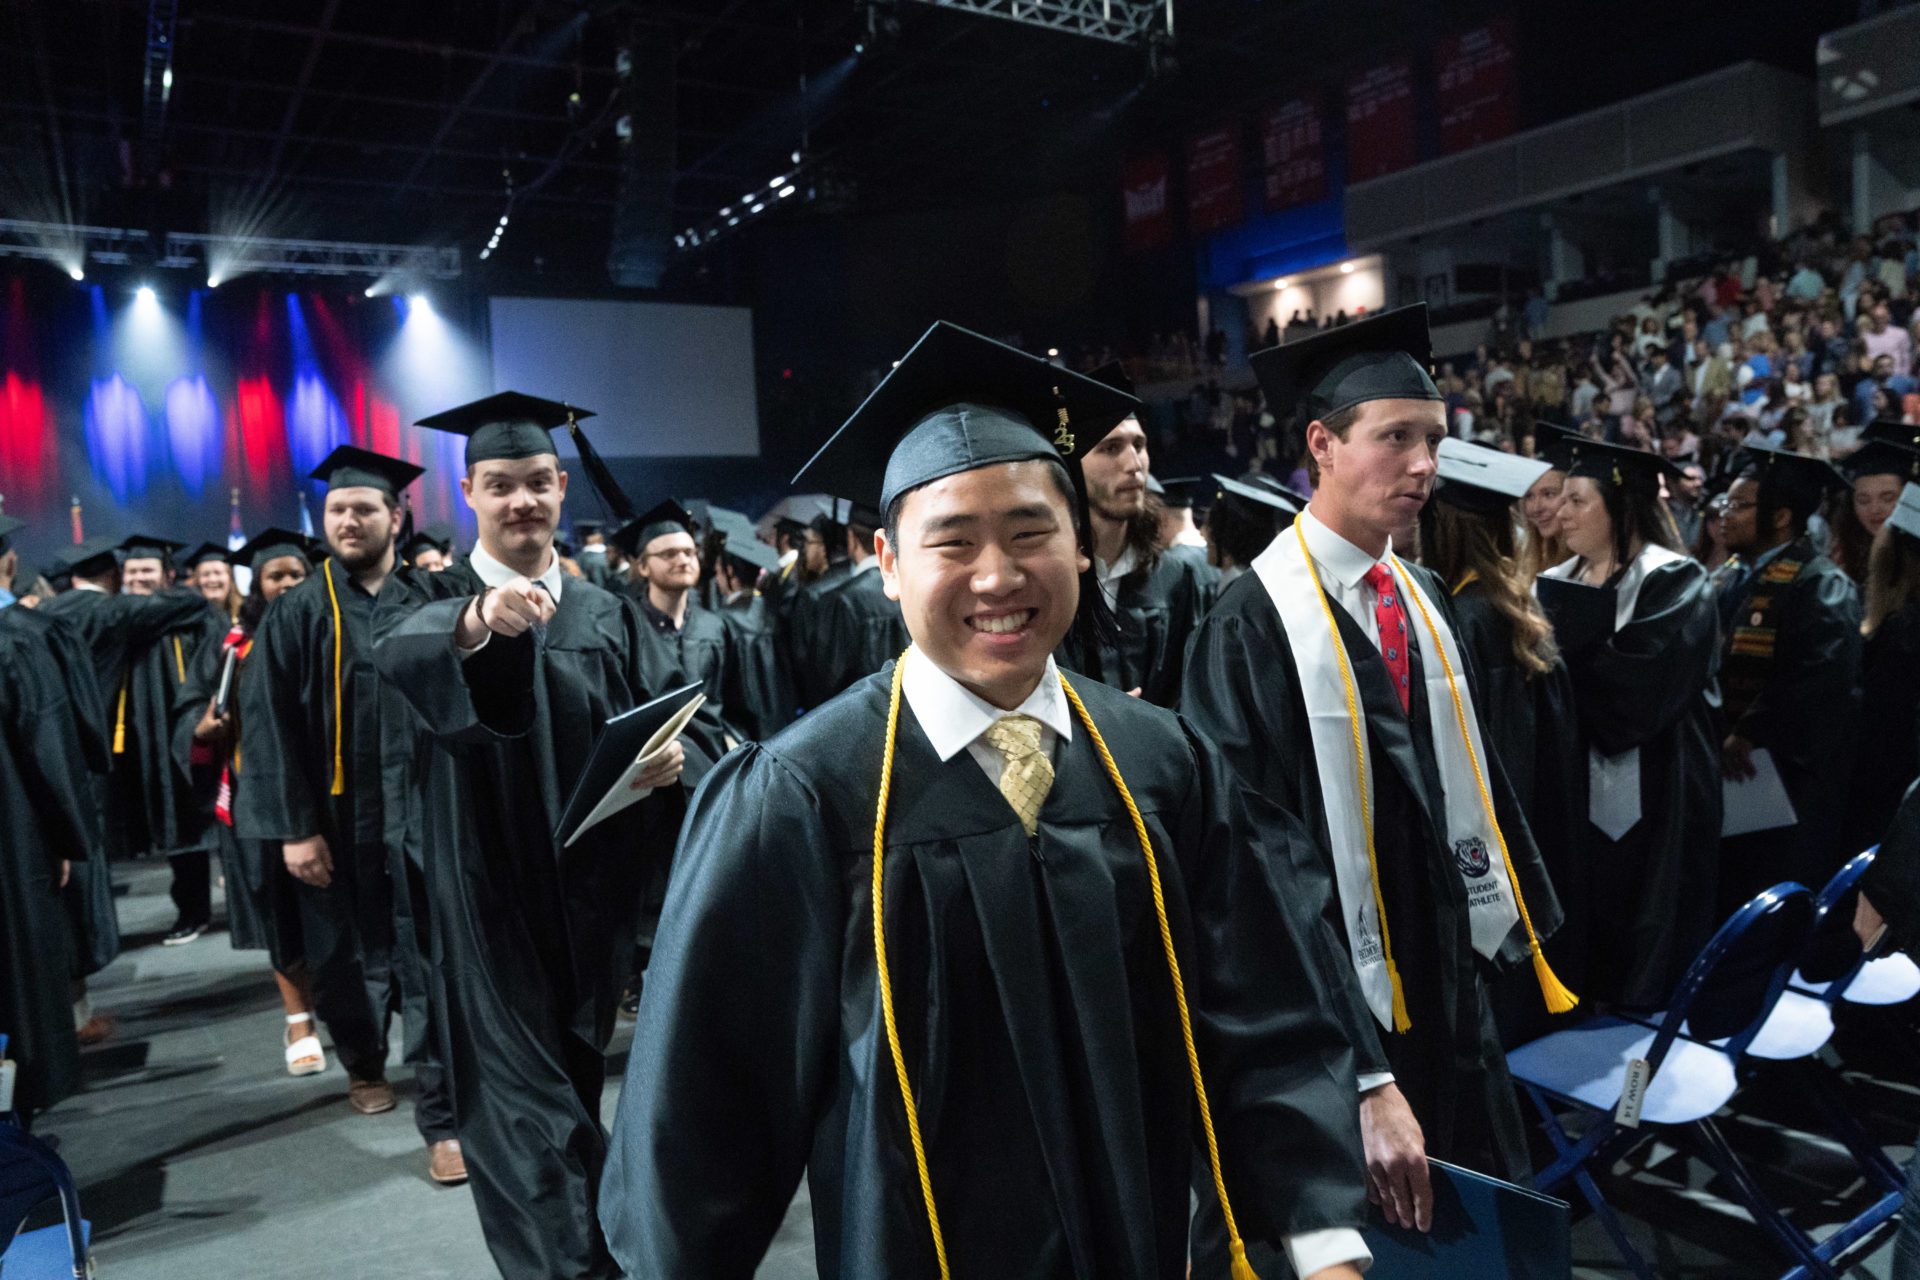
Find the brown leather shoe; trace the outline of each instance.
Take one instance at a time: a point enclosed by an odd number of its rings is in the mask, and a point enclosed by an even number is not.
[[[435,1182],[442,1185],[458,1185],[468,1180],[468,1174],[460,1142],[456,1139],[444,1139],[430,1145],[429,1177]]]
[[[113,1020],[104,1014],[93,1014],[83,1025],[76,1029],[75,1035],[79,1046],[91,1046],[102,1042],[113,1034],[115,1027]]]
[[[374,1115],[393,1110],[397,1104],[396,1096],[390,1084],[383,1079],[375,1080],[356,1080],[350,1080],[349,1093],[349,1103],[356,1112],[365,1115]]]

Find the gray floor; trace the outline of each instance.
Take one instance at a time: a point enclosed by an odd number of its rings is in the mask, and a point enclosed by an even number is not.
[[[46,1115],[35,1128],[57,1136],[94,1222],[100,1275],[165,1280],[271,1275],[281,1280],[472,1279],[494,1275],[467,1190],[438,1188],[426,1178],[426,1154],[411,1124],[405,1068],[395,1069],[403,1105],[388,1116],[360,1117],[346,1108],[344,1076],[335,1062],[323,1075],[296,1080],[284,1074],[278,1043],[283,1022],[262,953],[232,952],[222,932],[177,949],[156,945],[172,918],[164,866],[122,869],[121,917],[128,951],[94,982],[94,1003],[120,1023],[117,1036],[86,1053],[86,1090]],[[1664,1224],[1658,1232],[1631,1218],[1628,1227],[1663,1277],[1758,1277],[1783,1271],[1760,1247],[1754,1225],[1717,1198],[1707,1170],[1662,1147],[1610,1183],[1609,1193],[1624,1210]],[[1770,1190],[1816,1232],[1860,1201],[1862,1191],[1832,1147],[1794,1131],[1794,1098],[1761,1092],[1753,1103],[1770,1120],[1729,1120],[1729,1135],[1753,1164],[1768,1171]],[[1891,1148],[1920,1130],[1920,1089],[1882,1079],[1855,1079],[1857,1098]],[[804,1187],[760,1272],[758,1280],[799,1280],[815,1276]],[[1574,1230],[1575,1275],[1587,1280],[1626,1276],[1603,1232],[1587,1217]],[[1851,1275],[1886,1280],[1890,1247],[1883,1241]],[[612,1118],[618,1089],[608,1089],[604,1116]]]

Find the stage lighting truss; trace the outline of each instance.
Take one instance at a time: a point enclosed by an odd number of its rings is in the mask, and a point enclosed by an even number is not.
[[[912,0],[916,3],[992,16],[1031,26],[1123,44],[1140,44],[1156,33],[1171,36],[1173,24],[1172,0]]]
[[[168,232],[157,241],[148,231],[0,219],[0,257],[30,258],[53,262],[71,270],[92,263],[115,267],[147,262],[164,269],[204,269],[216,283],[251,273],[299,276],[365,276],[375,278],[402,275],[413,278],[452,279],[462,274],[459,248]]]

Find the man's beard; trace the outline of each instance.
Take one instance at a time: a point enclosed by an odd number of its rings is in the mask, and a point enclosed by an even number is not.
[[[357,574],[378,566],[386,554],[387,543],[383,542],[371,546],[364,552],[351,556],[335,547],[329,548],[343,568],[351,574]]]
[[[1126,524],[1140,517],[1146,508],[1144,491],[1130,506],[1124,507],[1115,505],[1110,502],[1094,502],[1090,504],[1095,514],[1114,523]]]

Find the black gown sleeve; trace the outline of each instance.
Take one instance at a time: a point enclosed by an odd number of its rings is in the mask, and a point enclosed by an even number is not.
[[[436,601],[381,620],[373,656],[382,677],[404,697],[431,736],[453,742],[485,743],[530,732],[538,715],[534,684],[535,637],[531,631],[512,638],[492,633],[483,646],[469,656],[460,654],[453,637],[461,613],[470,606],[470,596]]]
[[[1582,728],[1593,745],[1605,755],[1616,755],[1651,741],[1673,723],[1717,674],[1719,657],[1719,620],[1710,579],[1699,563],[1687,559],[1652,571],[1643,583],[1632,618],[1606,641],[1567,656]]]
[[[80,712],[72,705],[69,690],[45,635],[12,632],[0,638],[0,654],[5,654],[15,722],[8,731],[17,743],[17,764],[26,793],[38,801],[33,813],[0,817],[0,831],[11,845],[23,850],[39,848],[56,876],[59,861],[84,861],[101,840],[100,815],[89,776],[91,772],[78,724]]]
[[[1186,981],[1197,997],[1195,1030],[1228,1185],[1243,1234],[1277,1245],[1287,1236],[1328,1228],[1361,1226],[1367,1214],[1353,1053],[1336,1011],[1346,957],[1331,955],[1311,901],[1330,892],[1309,835],[1291,815],[1245,791],[1217,750],[1188,725],[1197,782],[1186,820],[1197,836],[1179,850],[1196,936],[1195,972]]]
[[[317,758],[310,747],[318,735],[307,733],[310,722],[324,722],[331,710],[313,697],[317,686],[314,674],[322,657],[309,646],[306,622],[312,602],[299,587],[269,605],[256,632],[248,666],[256,668],[243,697],[242,717],[246,724],[247,785],[239,790],[236,823],[252,839],[295,841],[325,833],[328,825],[327,800],[331,761]]]
[[[840,1022],[839,979],[846,896],[843,860],[810,818],[821,802],[804,783],[758,746],[746,746],[721,762],[692,800],[653,950],[600,1197],[600,1217],[611,1252],[629,1275],[749,1280],[778,1227],[809,1158],[817,1126],[835,1091]]]

